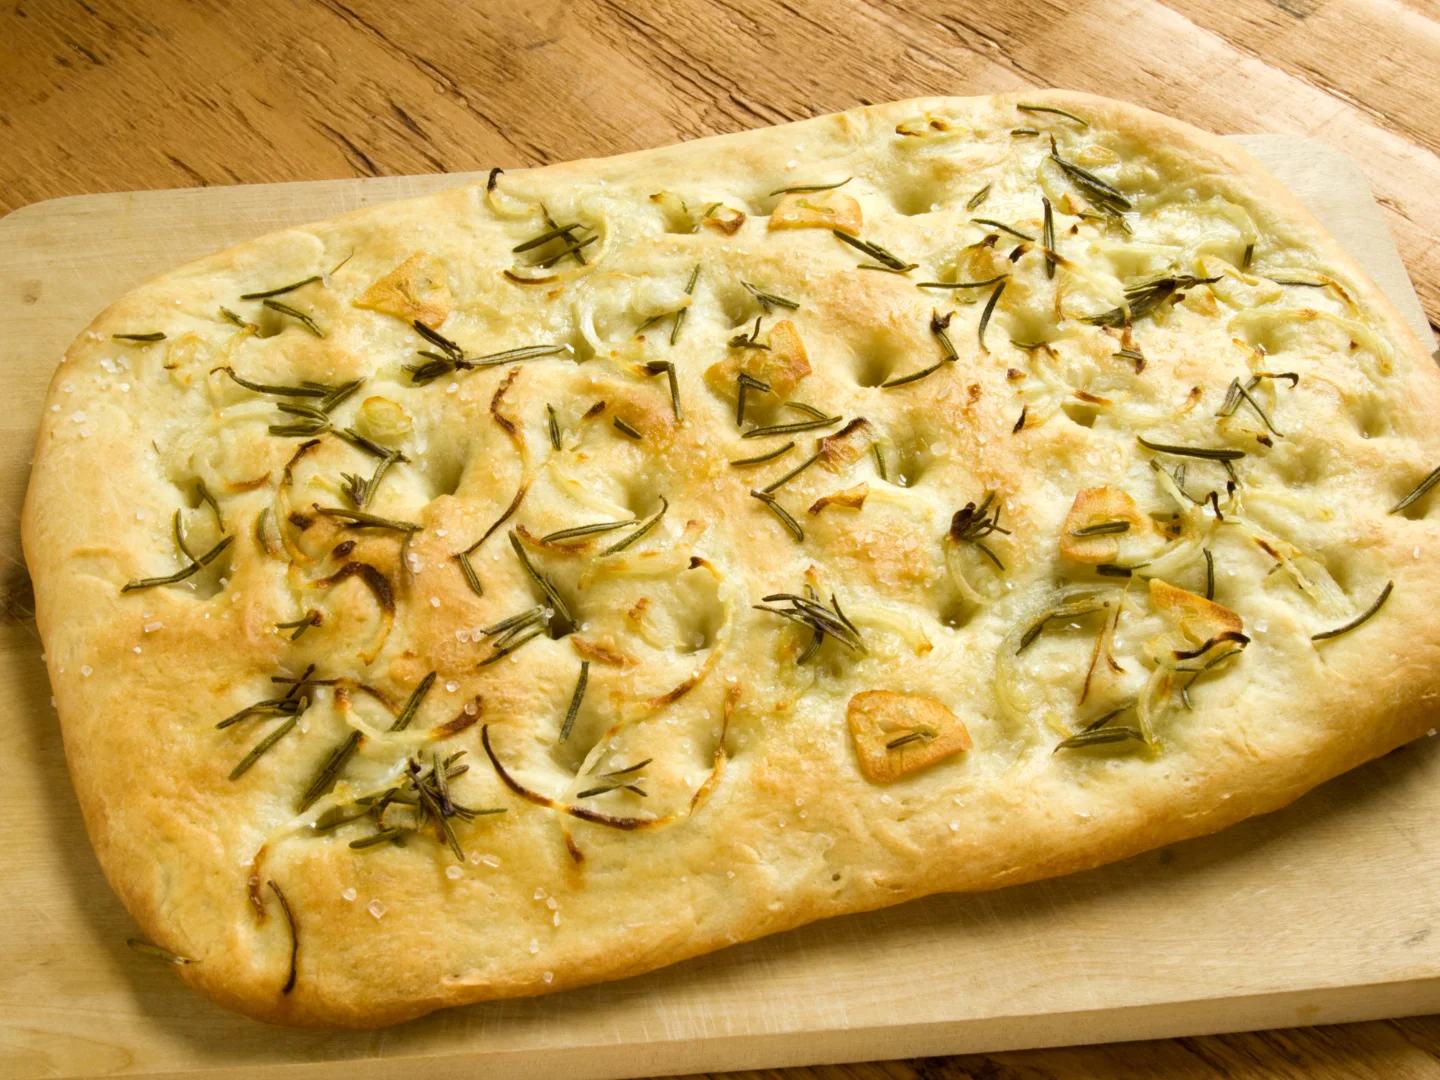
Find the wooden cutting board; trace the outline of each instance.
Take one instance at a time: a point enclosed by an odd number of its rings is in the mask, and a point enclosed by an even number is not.
[[[344,1076],[349,1080],[406,1076],[599,1078],[926,1055],[1324,1023],[1440,1010],[1440,739],[1425,739],[1338,779],[1278,813],[1096,871],[982,895],[937,897],[866,915],[835,919],[628,980],[536,999],[466,1007],[372,1034],[282,1030],[232,1016],[189,992],[165,966],[125,948],[135,928],[105,883],[89,847],[69,782],[33,620],[16,527],[39,410],[56,359],[92,316],[125,290],[180,262],[278,228],[479,178],[443,175],[83,196],[31,205],[0,221],[0,365],[11,404],[0,414],[0,501],[7,524],[0,543],[0,816],[0,1075],[16,1078],[111,1074],[218,1078]],[[1387,292],[1428,346],[1430,330],[1360,170],[1348,158],[1299,138],[1260,135],[1238,138],[1304,199]]]

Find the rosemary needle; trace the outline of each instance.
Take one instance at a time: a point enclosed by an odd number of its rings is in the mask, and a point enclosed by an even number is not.
[[[579,676],[558,738],[558,742],[566,742],[573,728],[587,687],[590,662],[582,659]]]

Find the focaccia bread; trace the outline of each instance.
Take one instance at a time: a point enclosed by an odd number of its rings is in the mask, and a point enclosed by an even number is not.
[[[23,532],[71,772],[101,865],[132,914],[186,981],[228,1007],[278,1023],[377,1025],[460,1003],[540,993],[635,973],[822,918],[943,891],[993,888],[1093,866],[1265,812],[1426,730],[1440,679],[1440,591],[1430,485],[1440,460],[1440,382],[1431,359],[1386,300],[1295,199],[1240,150],[1173,120],[1103,98],[1048,92],[903,102],[615,158],[546,167],[265,237],[185,266],[119,299],[73,344],[55,376],[40,431]]]

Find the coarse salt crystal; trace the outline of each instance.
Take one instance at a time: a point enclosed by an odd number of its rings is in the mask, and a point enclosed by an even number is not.
[[[457,392],[459,388],[458,382],[452,382],[447,386],[446,393],[449,394],[453,394]]]
[[[346,889],[341,893],[342,899],[353,902],[357,896],[357,892],[355,888],[351,887]]]
[[[456,692],[459,688],[459,683],[454,680],[448,680],[445,684],[445,689],[451,693]]]
[[[84,412],[78,410],[71,415],[70,419],[77,424],[82,423],[86,420],[86,416]]]
[[[374,918],[378,920],[383,917],[388,908],[381,900],[376,899],[370,902],[367,906],[367,910]]]
[[[459,880],[463,875],[463,871],[461,867],[457,865],[451,865],[446,868],[446,877],[452,880]]]
[[[93,669],[88,665],[82,665],[80,669],[82,676],[88,677],[93,673]]]
[[[442,538],[448,535],[448,530],[444,528],[437,528],[435,531],[437,536]]]
[[[548,897],[546,900],[546,907],[550,910],[555,911],[558,907],[558,901],[553,897]]]
[[[470,633],[466,630],[456,630],[455,634],[457,641],[464,643],[470,641]]]
[[[492,868],[497,868],[502,864],[498,857],[491,855],[482,855],[479,862]]]
[[[543,887],[537,887],[534,892],[533,899],[538,900],[544,900],[547,894]]]
[[[434,608],[439,608],[441,604],[440,598],[438,596],[430,597],[430,605]]]
[[[531,955],[537,954],[539,950],[538,939],[532,939],[529,945],[529,951]]]
[[[548,984],[553,981],[554,975],[552,971],[547,971],[542,974],[543,981]]]
[[[142,650],[140,646],[138,645],[133,647],[133,652],[136,654],[140,654]]]
[[[145,633],[149,633],[157,631],[163,627],[163,622],[160,620],[154,620],[143,624],[142,628]]]
[[[560,916],[557,910],[552,916],[552,925],[557,927],[560,923]]]
[[[477,714],[478,708],[474,702],[470,702],[465,705],[463,710],[466,715],[473,716]]]

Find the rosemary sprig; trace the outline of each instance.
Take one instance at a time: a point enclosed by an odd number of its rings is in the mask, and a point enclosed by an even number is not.
[[[669,341],[670,346],[675,345],[687,315],[689,309],[688,305],[676,311],[675,319]],[[701,268],[701,264],[697,263],[693,269],[685,289],[686,295],[693,296],[694,290]]]
[[[151,332],[147,333],[123,333],[113,334],[111,339],[136,343],[152,343],[161,341],[166,339],[166,335],[162,332]]]
[[[1032,127],[1018,127],[1010,130],[1011,137],[1035,137],[1040,134],[1039,129]]]
[[[727,343],[730,348],[749,348],[769,351],[769,345],[760,342],[759,338],[762,316],[757,316],[754,326],[749,332],[732,336]]]
[[[1202,553],[1206,562],[1206,576],[1205,599],[1213,601],[1215,594],[1215,583],[1214,558],[1210,548],[1202,548]]]
[[[475,357],[443,355],[427,351],[420,351],[419,355],[426,357],[428,362],[418,365],[405,365],[404,369],[409,373],[414,386],[421,386],[459,370],[475,370],[537,358],[568,354],[574,351],[571,345],[565,344],[551,344],[520,347]]]
[[[325,338],[325,333],[310,315],[280,301],[272,299],[264,299],[261,305],[272,310],[283,316],[293,319],[298,322],[317,338]]]
[[[561,530],[541,536],[540,543],[544,544],[565,542],[632,526],[638,523],[635,518],[621,521],[601,522],[578,526]]]
[[[778,479],[762,489],[762,494],[771,494],[797,476],[822,457],[822,453],[817,452]]]
[[[736,427],[743,427],[747,390],[754,389],[769,393],[771,389],[769,384],[741,370],[737,377]]]
[[[1000,280],[987,302],[983,310],[978,327],[978,339],[982,351],[989,352],[984,340],[985,331],[992,316],[999,299],[1008,282],[1008,278]]]
[[[392,450],[387,452],[377,465],[373,474],[368,480],[355,474],[342,473],[342,491],[357,509],[364,510],[369,506],[382,479],[391,466],[403,457],[398,450]]]
[[[249,301],[270,299],[299,289],[314,282],[323,280],[321,275],[313,275],[302,280],[290,284],[267,290],[242,294],[239,299]]]
[[[1242,402],[1249,404],[1262,420],[1268,430],[1278,437],[1285,437],[1275,427],[1267,412],[1253,395],[1252,391],[1260,382],[1260,376],[1253,376],[1244,384],[1237,378],[1232,379],[1225,399],[1216,415],[1220,417],[1231,417]]]
[[[617,415],[612,422],[614,427],[628,437],[638,441],[643,439],[643,435],[636,429]]]
[[[812,597],[786,593],[776,593],[763,597],[763,604],[752,605],[755,609],[775,614],[829,636],[851,651],[863,653],[867,651],[859,632],[844,614],[834,593],[831,594],[831,606],[827,607]],[[781,603],[789,603],[789,607],[764,606]]]
[[[483,596],[484,592],[482,584],[470,561],[470,556],[480,547],[485,537],[483,537],[469,547],[453,556],[458,562],[461,568],[462,574],[468,586],[476,596]]]
[[[837,182],[828,184],[798,185],[785,187],[769,192],[770,197],[786,194],[824,191],[836,189],[850,182],[853,176]]]
[[[799,523],[784,507],[779,504],[774,495],[761,491],[751,490],[750,495],[758,500],[770,510],[794,536],[797,542],[804,542],[804,531]]]
[[[1145,742],[1145,737],[1139,730],[1126,726],[1103,726],[1086,730],[1069,737],[1057,744],[1054,753],[1066,749],[1073,749],[1132,741]]]
[[[348,847],[355,850],[361,850],[389,842],[400,840],[402,835],[402,830],[396,826],[381,829],[375,833],[349,842]]]
[[[420,682],[411,694],[389,730],[395,732],[406,730],[412,721],[421,704],[433,686],[437,678],[437,672],[432,671]]]
[[[574,726],[587,687],[590,664],[589,660],[582,660],[579,674],[558,739],[562,743],[567,740]]]
[[[323,619],[321,612],[314,610],[309,610],[300,619],[288,622],[275,623],[277,630],[290,630],[294,632],[289,636],[292,641],[298,640],[310,627],[322,625]]]
[[[503,646],[497,645],[491,655],[478,663],[477,667],[483,667],[495,663],[514,652],[535,638],[547,632],[545,627],[539,626],[510,640]]]
[[[287,720],[280,724],[252,748],[236,765],[227,778],[232,781],[238,780],[270,749],[296,726],[300,717],[309,706],[309,699],[303,696],[298,699],[298,704]]]
[[[512,529],[508,534],[511,546],[527,576],[536,584],[549,601],[554,611],[560,618],[563,623],[573,623],[573,619],[567,606],[559,594],[550,578],[546,575],[542,575],[529,558],[516,531]]]
[[[987,183],[973,195],[966,203],[966,209],[972,211],[978,208],[987,198],[993,186],[991,183]]]
[[[1001,274],[991,278],[974,282],[923,282],[917,283],[917,287],[922,288],[956,289],[970,289],[986,287],[1004,281],[1008,278],[1009,274]]]
[[[1121,192],[1084,168],[1060,157],[1055,139],[1052,134],[1050,157],[1073,184],[1079,189],[1086,199],[1099,209],[1118,217],[1125,211],[1133,209],[1133,202]]]
[[[1391,595],[1394,585],[1393,581],[1389,580],[1375,601],[1360,615],[1340,627],[1318,633],[1311,636],[1312,641],[1328,640],[1353,631],[1368,621],[1377,614]]]
[[[1151,442],[1142,436],[1137,436],[1137,441],[1144,447],[1155,452],[1178,456],[1226,462],[1233,462],[1246,456],[1245,451],[1229,448],[1195,447]]]
[[[187,579],[215,560],[234,540],[233,535],[224,537],[211,549],[192,561],[189,565],[176,573],[168,576],[133,580],[121,587],[121,594],[148,588],[178,583]]]
[[[822,416],[811,420],[753,428],[741,434],[742,439],[758,438],[786,434],[791,434],[830,426],[841,421],[844,417],[838,416]]]
[[[1068,111],[1054,107],[1021,103],[1017,103],[1016,108],[1020,111],[1033,114],[1039,113],[1054,114],[1078,123],[1083,128],[1088,128],[1088,121]]]
[[[316,801],[331,790],[345,765],[358,749],[363,737],[360,731],[352,731],[323,761],[316,774],[302,794],[297,804],[297,813],[304,813]]]
[[[561,435],[556,412],[553,405],[546,403],[547,421],[547,430],[552,449],[559,452],[562,448]]]
[[[222,306],[218,309],[222,317],[243,330],[258,331],[258,325],[247,320],[228,308]]]
[[[1171,298],[1184,295],[1182,290],[1219,281],[1220,277],[1200,278],[1190,275],[1175,275],[1162,277],[1127,287],[1124,292],[1126,304],[1094,316],[1086,317],[1081,320],[1092,325],[1123,329],[1135,320],[1150,314]]]
[[[971,218],[971,222],[988,226],[1002,231],[1025,241],[1033,243],[1036,238],[1000,221],[987,218]]]
[[[668,381],[673,413],[677,421],[683,421],[683,414],[680,400],[677,375],[675,365],[669,361],[651,361],[644,366],[651,375],[665,373]]]
[[[602,551],[599,555],[604,556],[618,553],[628,548],[658,525],[668,511],[668,500],[662,495],[658,496],[662,508],[640,523],[634,532]]]
[[[1404,510],[1425,496],[1440,480],[1440,468],[1437,468],[1430,473],[1411,491],[1388,511],[1389,514],[1395,514]]]
[[[996,493],[988,490],[979,506],[970,501],[952,517],[948,535],[954,542],[973,544],[1002,571],[1006,570],[1004,564],[989,546],[983,542],[985,538],[997,532],[1003,535],[1012,535],[1009,530],[999,525],[1000,506],[996,505],[992,513],[990,509]]]
[[[735,467],[745,467],[764,463],[784,455],[797,445],[792,441],[777,449],[754,457],[731,460],[729,464]]]
[[[1042,242],[1045,252],[1045,265],[1047,279],[1053,279],[1055,271],[1056,263],[1052,253],[1056,250],[1056,246],[1052,205],[1047,197],[1042,197],[1043,216]]]
[[[932,731],[917,729],[894,739],[886,743],[886,750],[893,750],[898,749],[915,742],[932,740],[935,736]]]
[[[1105,535],[1120,534],[1128,532],[1132,524],[1127,520],[1116,520],[1098,523],[1070,531],[1069,536],[1077,538]]]
[[[778,307],[790,310],[799,310],[799,303],[769,292],[762,291],[752,284],[742,279],[741,285],[753,295],[766,314],[771,314],[774,307]]]
[[[878,268],[897,273],[906,273],[920,264],[905,262],[881,246],[851,236],[837,229],[831,229],[832,233],[836,238],[869,256],[879,264]]]
[[[420,524],[381,517],[358,510],[347,510],[342,508],[322,507],[315,504],[314,509],[319,514],[340,519],[347,522],[346,528],[377,528],[407,533],[422,531],[424,526]]]

